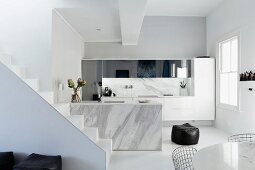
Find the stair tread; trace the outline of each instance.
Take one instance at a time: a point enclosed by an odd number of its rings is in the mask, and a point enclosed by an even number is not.
[[[36,78],[22,78],[23,80],[30,81],[40,81]]]
[[[110,162],[112,151],[112,139],[102,139],[100,138],[97,143],[98,146],[106,152],[106,169],[108,169]]]
[[[54,102],[54,92],[52,91],[39,91],[38,94],[43,98],[50,104],[53,104]]]
[[[98,139],[98,143],[97,141],[98,146],[104,150],[106,152],[110,152],[111,154],[112,150],[112,139],[100,139],[102,138]]]
[[[67,116],[67,119],[71,120],[75,120],[74,121],[83,117],[83,115],[71,115]]]
[[[83,133],[89,137],[92,141],[96,143],[98,140],[98,128],[94,127],[85,127],[82,131]]]
[[[81,130],[84,129],[84,116],[82,115],[70,115],[66,117],[72,124]]]
[[[21,79],[33,89],[33,90],[38,92],[39,90],[39,80],[38,79],[26,78]]]
[[[26,68],[21,66],[16,65],[6,64],[7,67],[17,75],[21,78],[25,78]]]
[[[56,103],[51,105],[60,113],[65,117],[71,116],[70,115],[70,104],[68,103]]]

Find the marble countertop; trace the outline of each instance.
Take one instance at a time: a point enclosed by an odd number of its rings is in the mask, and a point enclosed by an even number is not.
[[[182,98],[191,97],[195,97],[193,96],[151,96],[147,95],[149,96],[143,95],[139,96],[135,96],[129,97],[120,96],[112,97],[106,97],[104,96],[103,98],[107,99],[111,98],[109,99],[120,98],[138,98],[136,99],[143,98]]]
[[[83,101],[80,103],[70,103],[73,105],[162,105],[161,103],[153,101],[149,101],[144,103],[143,102],[141,103],[137,101],[130,101],[118,102],[110,101],[112,102],[108,101],[104,101],[100,102],[96,101]],[[119,101],[118,99],[117,101]]]
[[[193,165],[195,170],[249,170],[255,170],[255,143],[226,143],[224,144],[219,144],[208,147],[200,150],[194,155],[193,160]]]

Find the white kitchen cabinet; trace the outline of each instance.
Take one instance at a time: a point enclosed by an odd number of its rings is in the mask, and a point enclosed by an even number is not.
[[[171,121],[188,120],[194,120],[194,110],[193,105],[194,101],[194,97],[172,97],[170,98],[165,98],[164,100],[165,104],[164,111],[164,121]]]
[[[212,58],[196,58],[192,60],[192,82],[193,92],[192,96],[175,97],[165,98],[164,103],[164,121],[169,121],[200,120],[215,120],[215,60]]]
[[[215,118],[215,59],[211,58],[195,58],[193,61],[193,67],[192,65],[193,70],[192,74],[193,78],[194,94],[195,97],[194,102],[194,120],[214,120]]]

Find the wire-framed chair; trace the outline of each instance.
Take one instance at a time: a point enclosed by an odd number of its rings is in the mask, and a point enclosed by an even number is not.
[[[238,134],[230,136],[228,139],[229,142],[246,142],[255,143],[255,134],[248,133],[246,134]]]
[[[194,170],[192,160],[192,158],[197,151],[195,148],[191,147],[179,147],[175,149],[172,154],[172,159],[174,164],[175,170]]]

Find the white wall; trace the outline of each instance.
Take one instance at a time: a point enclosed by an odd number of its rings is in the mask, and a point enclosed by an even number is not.
[[[240,72],[243,72],[247,70],[254,70],[255,66],[255,50],[254,46],[255,42],[255,24],[254,20],[255,16],[255,0],[227,0],[218,8],[207,17],[207,45],[208,55],[216,57],[216,46],[218,41],[222,38],[228,34],[233,32],[240,31],[241,41],[241,65]],[[216,127],[231,133],[255,132],[255,121],[254,106],[255,96],[254,92],[250,92],[246,89],[242,88],[240,94],[241,108],[241,112],[235,111],[227,110],[217,107],[216,114],[216,121],[215,123]],[[217,96],[219,95],[217,92]]]
[[[0,104],[1,115],[0,124],[0,151],[13,151],[17,156],[18,160],[24,159],[25,156],[34,152],[37,153],[49,155],[62,155],[63,159],[63,170],[101,170],[105,169],[105,152],[95,144],[86,136],[81,131],[75,127],[52,107],[10,70],[2,64],[0,62],[0,79],[2,80],[0,84],[0,95],[1,93]]]
[[[85,43],[86,58],[128,58],[151,58],[155,59],[164,58],[176,59],[185,58],[191,58],[202,55],[206,55],[206,19],[203,17],[145,17],[144,19],[138,44],[137,46],[122,46],[121,43]]]
[[[52,86],[51,57],[51,38],[52,16],[52,9],[57,8],[78,8],[90,6],[94,6],[97,4],[88,0],[73,0],[71,1],[65,0],[0,0],[0,46],[0,51],[13,55],[13,60],[15,64],[22,65],[28,67],[28,78],[39,78],[41,85],[41,90],[50,90]],[[101,6],[105,5],[103,1]]]
[[[77,79],[81,77],[81,60],[84,56],[84,43],[82,38],[71,29],[68,25],[63,18],[54,11],[53,10],[52,41],[52,69],[53,89],[57,97],[55,101],[60,102],[69,102],[71,97],[71,92],[69,88],[65,85],[64,91],[58,92],[58,84],[61,83],[67,85],[67,80],[72,79],[76,82]]]

